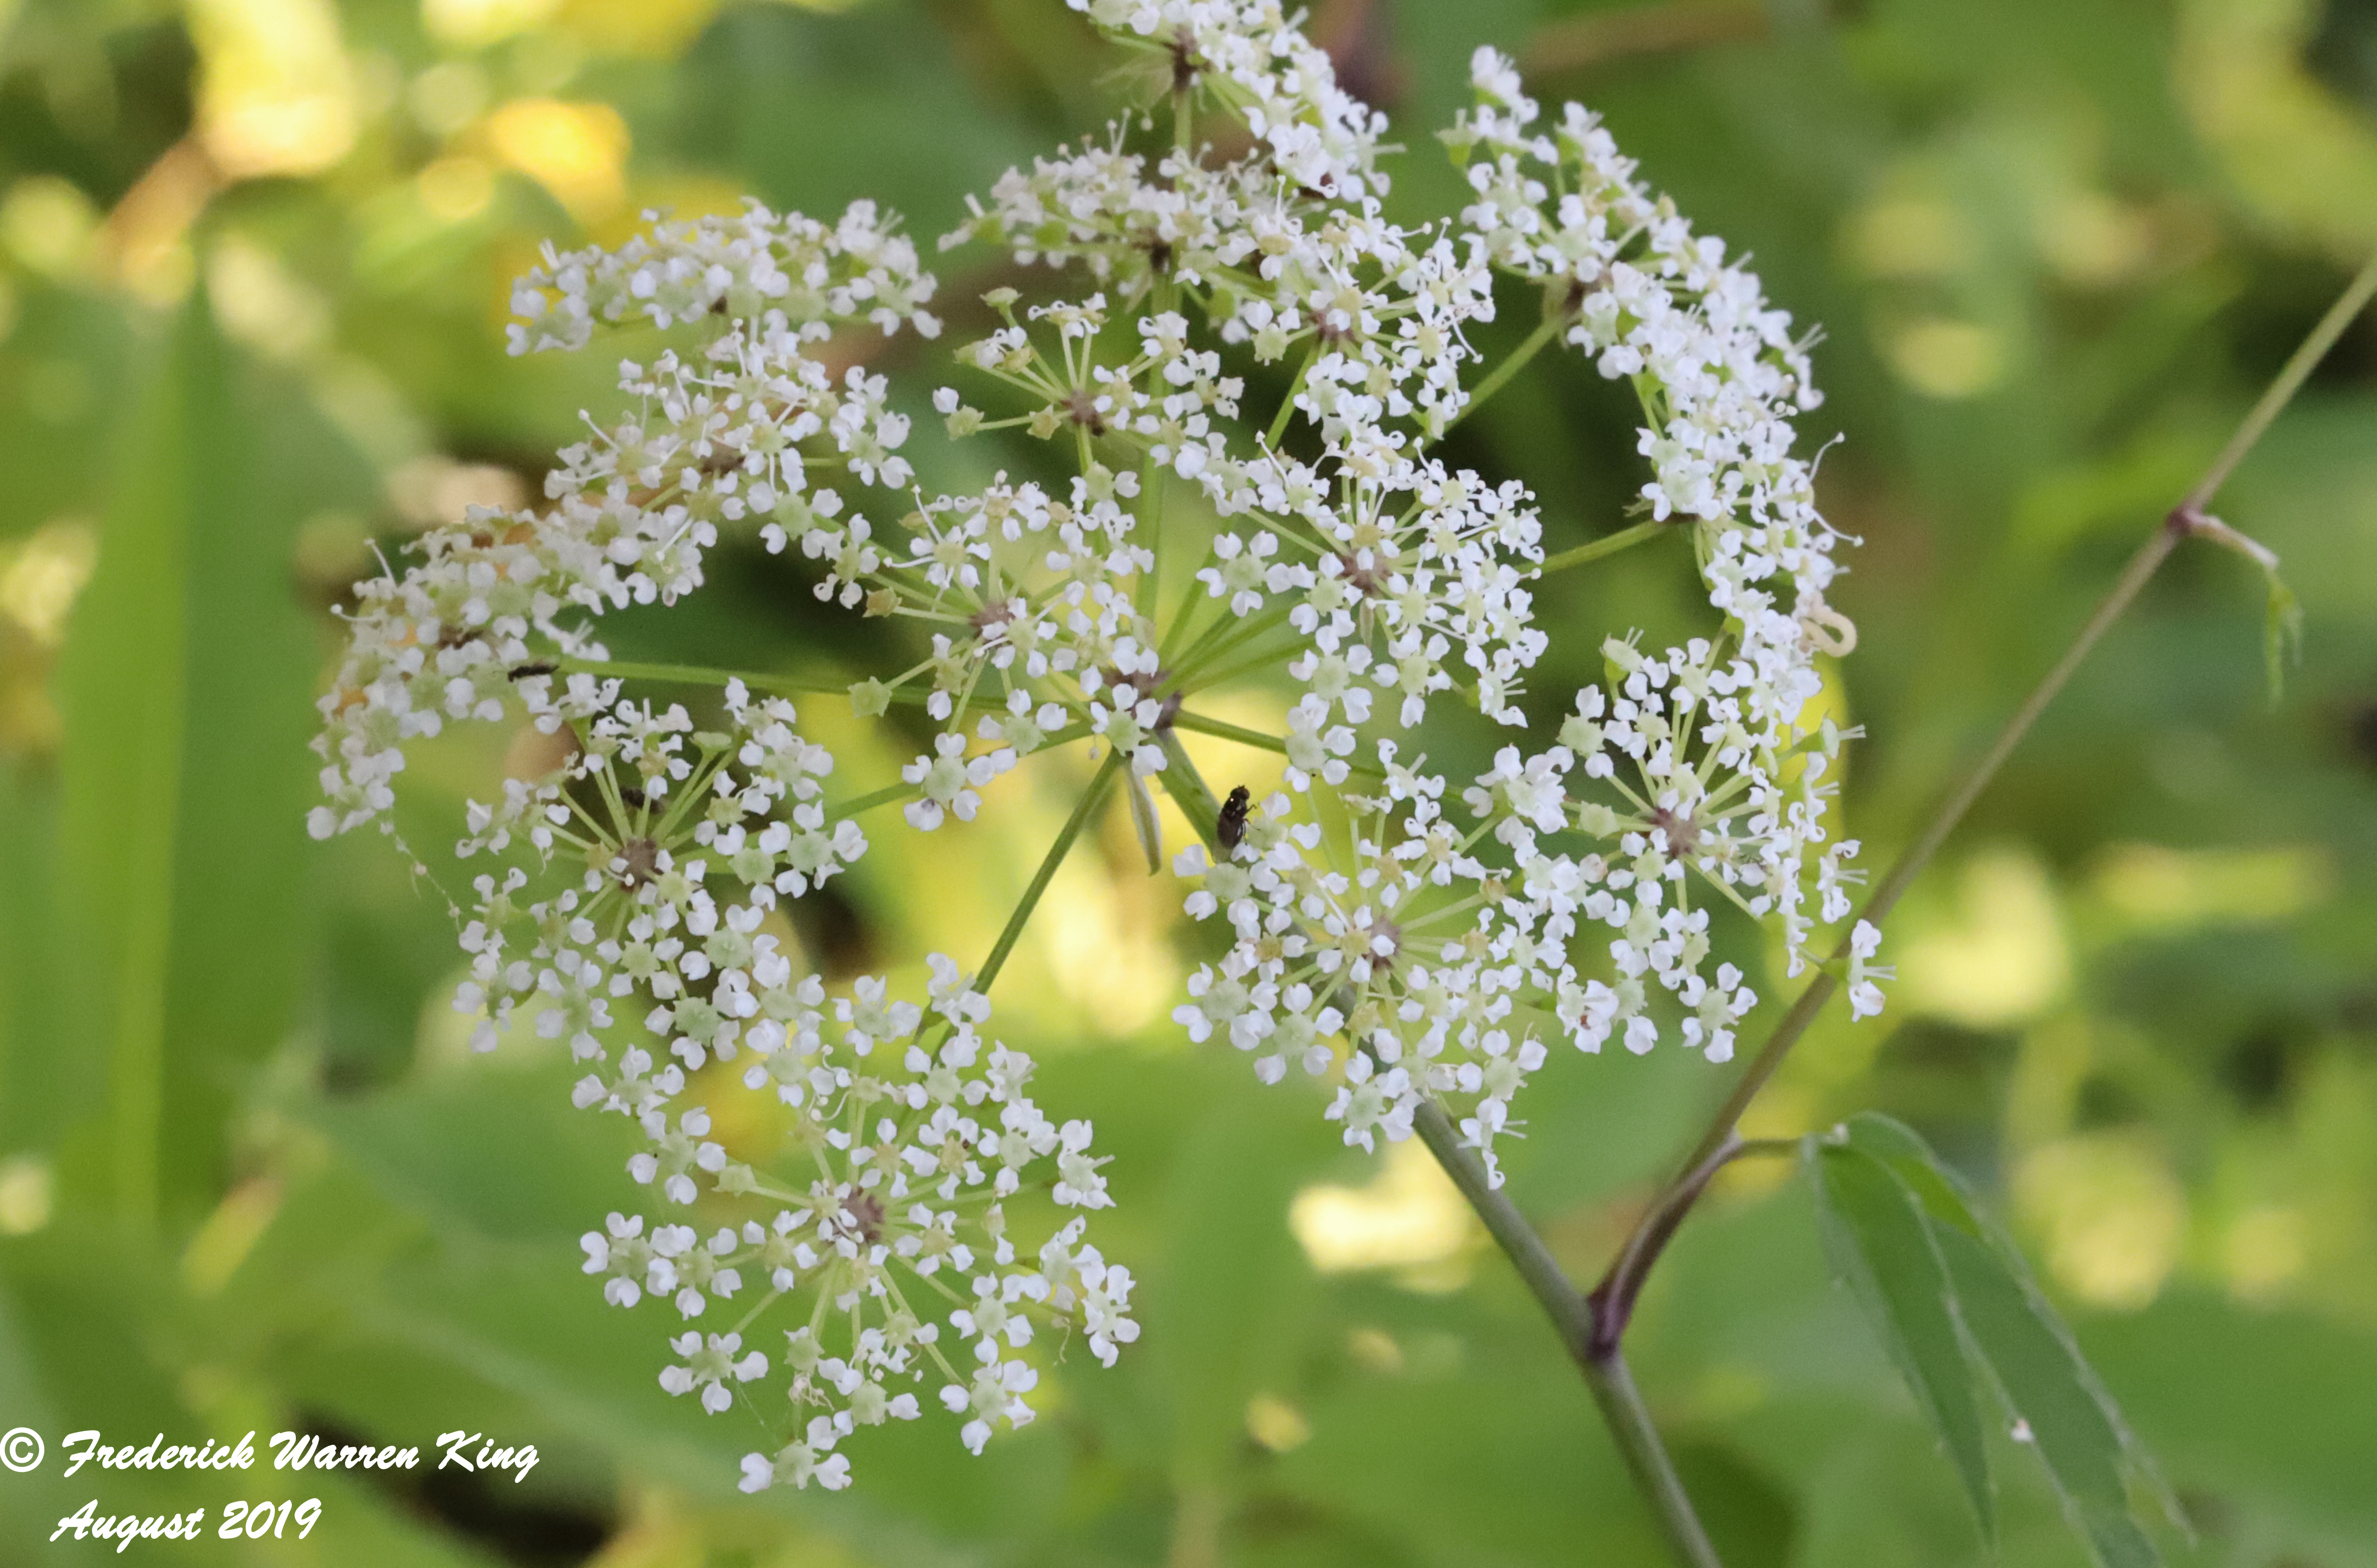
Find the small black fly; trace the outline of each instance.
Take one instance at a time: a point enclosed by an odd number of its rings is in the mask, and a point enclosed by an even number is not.
[[[1235,852],[1242,840],[1250,802],[1250,790],[1242,784],[1233,788],[1218,813],[1215,834],[1217,844],[1225,855]]]
[[[536,661],[517,665],[507,672],[508,680],[516,681],[534,676],[546,676],[558,673],[559,664],[549,661]]]

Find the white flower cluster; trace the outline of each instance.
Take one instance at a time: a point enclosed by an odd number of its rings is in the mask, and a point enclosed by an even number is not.
[[[1494,1138],[1516,1131],[1510,1103],[1556,1038],[1595,1054],[1613,1036],[1641,1055],[1663,1036],[1652,1005],[1662,992],[1673,999],[1681,1040],[1717,1063],[1731,1059],[1738,1023],[1758,1000],[1737,964],[1712,960],[1711,895],[1774,928],[1797,975],[1811,922],[1845,918],[1856,843],[1825,844],[1823,776],[1844,736],[1829,723],[1804,733],[1778,717],[1746,660],[1721,661],[1704,640],[1654,660],[1611,640],[1612,690],[1585,688],[1554,747],[1530,757],[1508,746],[1447,810],[1445,777],[1401,762],[1392,739],[1377,743],[1383,794],[1344,797],[1360,814],[1348,852],[1283,795],[1248,818],[1235,854],[1216,864],[1198,846],[1182,853],[1175,870],[1200,880],[1186,907],[1197,918],[1225,917],[1234,934],[1229,952],[1194,976],[1176,1018],[1197,1042],[1218,1035],[1256,1055],[1258,1075],[1276,1083],[1290,1061],[1341,1080],[1328,1114],[1356,1144],[1407,1136],[1423,1095],[1463,1104],[1462,1131],[1499,1182]],[[1872,928],[1860,925],[1857,1011],[1879,1011],[1881,995],[1867,978]],[[1608,965],[1595,975],[1579,957],[1595,925]]]
[[[588,1064],[574,1098],[640,1130],[629,1171],[665,1216],[615,1215],[584,1246],[610,1301],[666,1300],[682,1322],[662,1387],[720,1412],[743,1402],[777,1429],[742,1484],[846,1485],[845,1436],[940,1402],[971,1448],[1031,1418],[1038,1335],[1079,1331],[1102,1362],[1133,1339],[1130,1274],[1089,1245],[1080,1213],[1028,1243],[1009,1235],[1009,1200],[1030,1188],[1077,1212],[1109,1202],[1087,1122],[1051,1120],[1029,1098],[1030,1059],[987,1036],[989,1002],[955,959],[935,954],[921,999],[874,975],[829,982],[804,962],[782,905],[843,872],[868,848],[855,815],[895,799],[918,832],[974,820],[991,782],[1034,754],[1081,739],[1126,758],[1141,834],[1158,833],[1149,784],[1200,800],[1171,731],[1220,723],[1184,704],[1248,677],[1276,697],[1285,790],[1224,811],[1213,842],[1178,856],[1191,916],[1227,927],[1227,952],[1198,971],[1176,1016],[1193,1041],[1228,1039],[1275,1083],[1293,1062],[1333,1089],[1327,1111],[1353,1143],[1406,1137],[1423,1103],[1444,1103],[1496,1178],[1517,1094],[1559,1045],[1645,1052],[1667,1037],[1722,1062],[1757,997],[1737,962],[1765,933],[1796,976],[1821,927],[1846,919],[1857,850],[1829,821],[1841,728],[1816,716],[1821,655],[1846,652],[1855,630],[1825,600],[1837,569],[1792,420],[1817,404],[1801,343],[1750,276],[1643,186],[1592,117],[1572,104],[1550,135],[1499,55],[1475,57],[1478,102],[1448,135],[1475,196],[1461,214],[1412,229],[1384,217],[1383,116],[1356,102],[1276,0],[1069,0],[1162,68],[1171,145],[1141,150],[1161,112],[1133,111],[1101,141],[1009,173],[943,245],[989,244],[1063,287],[986,294],[998,325],[950,354],[956,374],[930,400],[952,440],[1003,429],[1035,444],[962,494],[927,494],[905,453],[923,400],[827,345],[836,333],[938,332],[914,246],[866,202],[833,225],[766,210],[657,226],[618,249],[547,254],[515,295],[514,353],[584,347],[599,326],[636,322],[677,337],[618,379],[626,410],[558,455],[543,512],[484,513],[424,536],[412,569],[364,583],[324,713],[322,837],[387,818],[407,743],[457,721],[525,720],[567,747],[566,764],[471,808],[460,852],[488,865],[459,916],[479,1047],[524,1018]],[[1545,530],[1526,485],[1447,464],[1442,437],[1511,366],[1474,374],[1499,275],[1545,298],[1541,329],[1634,385],[1644,407],[1642,510],[1690,540],[1718,627],[1655,654],[1622,635],[1546,742],[1525,740],[1527,681],[1550,645],[1536,603]],[[589,628],[607,609],[677,600],[729,531],[808,562],[820,603],[871,618],[903,652],[850,691],[861,717],[913,703],[938,731],[884,791],[829,803],[832,760],[788,703],[727,680],[715,712],[633,697]],[[1428,769],[1418,730],[1448,694],[1512,737],[1466,785]],[[1852,1011],[1880,1010],[1878,932],[1859,922],[1846,945]],[[760,1096],[765,1117],[719,1115],[732,1095]],[[757,1397],[782,1372],[789,1406]]]
[[[1110,35],[1164,55],[1175,92],[1204,94],[1231,110],[1262,145],[1263,162],[1296,185],[1353,199],[1386,191],[1386,183],[1374,165],[1387,117],[1341,89],[1330,58],[1273,0],[1066,0],[1070,8],[1086,14]]]
[[[360,585],[348,654],[324,708],[327,805],[313,814],[317,837],[356,827],[387,812],[406,742],[456,721],[522,717],[571,741],[570,760],[544,779],[507,781],[500,800],[471,806],[459,853],[495,859],[459,916],[471,973],[456,997],[484,1050],[520,1015],[590,1065],[576,1104],[628,1116],[643,1137],[627,1170],[682,1218],[616,1215],[585,1240],[589,1266],[616,1305],[663,1298],[688,1325],[660,1383],[721,1412],[781,1366],[790,1402],[762,1414],[790,1440],[746,1461],[744,1484],[846,1485],[850,1463],[834,1446],[857,1427],[919,1414],[917,1389],[964,1418],[962,1437],[977,1453],[994,1427],[1029,1421],[1033,1326],[1080,1332],[1105,1362],[1135,1336],[1129,1271],[1104,1261],[1077,1217],[1019,1254],[1006,1203],[1029,1187],[1082,1211],[1108,1203],[1087,1122],[1052,1122],[1026,1094],[1031,1060],[983,1035],[989,1007],[950,958],[936,954],[922,1006],[866,976],[830,998],[776,912],[860,858],[866,835],[823,799],[833,757],[801,734],[793,704],[726,685],[720,729],[699,730],[686,707],[627,700],[621,679],[563,665],[606,657],[585,629],[604,610],[689,592],[723,523],[753,526],[771,545],[844,509],[823,473],[899,492],[914,480],[883,377],[829,374],[818,349],[839,326],[938,332],[914,249],[862,202],[834,227],[751,206],[742,217],[660,225],[619,250],[553,255],[520,284],[513,351],[583,347],[597,324],[639,320],[698,331],[699,346],[620,371],[629,412],[559,454],[544,513],[483,513],[424,537],[414,569]],[[740,1159],[711,1134],[719,1095],[763,1095],[796,1119],[781,1153]],[[725,1333],[695,1323],[747,1289],[790,1323],[777,1355],[747,1342],[756,1312]],[[970,814],[933,780],[922,795]]]
[[[620,250],[553,253],[520,284],[513,304],[531,322],[513,329],[512,352],[583,347],[595,325],[634,319],[710,329],[705,347],[687,357],[670,350],[650,369],[623,363],[619,384],[633,411],[564,450],[545,486],[552,509],[511,514],[474,507],[460,525],[432,530],[419,540],[420,564],[358,584],[347,655],[321,706],[324,803],[308,819],[313,836],[323,839],[383,817],[409,741],[436,735],[448,722],[496,720],[523,710],[549,733],[609,710],[618,684],[559,671],[560,661],[605,657],[587,626],[606,610],[675,599],[698,587],[720,523],[809,505],[840,508],[830,489],[807,497],[811,470],[845,470],[860,483],[903,489],[912,474],[896,451],[908,437],[908,419],[888,410],[885,381],[851,369],[838,385],[811,351],[840,325],[938,331],[922,307],[935,288],[908,241],[885,226],[871,203],[857,203],[833,228],[796,215],[777,216],[754,201],[740,218],[658,225]]]
[[[1300,777],[1341,782],[1356,725],[1382,696],[1405,727],[1420,722],[1432,694],[1455,688],[1506,723],[1545,638],[1529,624],[1528,569],[1540,559],[1538,518],[1524,487],[1450,470],[1424,449],[1464,404],[1465,323],[1492,317],[1491,274],[1481,244],[1388,223],[1374,161],[1383,119],[1345,97],[1321,54],[1268,3],[1085,6],[1099,21],[1165,55],[1182,102],[1212,102],[1240,116],[1256,139],[1245,155],[1215,168],[1185,144],[1156,160],[1126,150],[1128,118],[1099,146],[1009,173],[944,246],[986,240],[1030,262],[1081,266],[1092,292],[1018,309],[1013,288],[986,296],[1005,324],[956,358],[1022,399],[1021,410],[995,420],[946,387],[935,398],[953,437],[1010,425],[1073,449],[1079,470],[1066,497],[1000,478],[985,492],[924,500],[893,538],[867,521],[818,508],[798,535],[803,553],[827,566],[819,597],[932,624],[930,657],[868,695],[880,702],[913,679],[945,731],[907,775],[925,791],[907,814],[919,828],[973,815],[982,784],[1056,734],[1093,733],[1129,755],[1141,775],[1163,769],[1158,736],[1189,684],[1211,684],[1251,630],[1292,624],[1309,656],[1295,666],[1308,691],[1291,722]],[[1149,594],[1157,545],[1144,521],[1167,473],[1195,484],[1231,527],[1197,574],[1219,611],[1192,639],[1184,617],[1160,640]],[[1224,353],[1296,367],[1290,406],[1251,444],[1238,424],[1246,380],[1223,371]],[[1318,449],[1297,456],[1281,444],[1299,425]]]
[[[1587,354],[1605,377],[1628,378],[1640,393],[1648,421],[1638,445],[1654,471],[1640,493],[1656,518],[1691,521],[1711,604],[1727,618],[1743,655],[1786,702],[1804,700],[1818,689],[1810,655],[1849,652],[1855,629],[1825,602],[1839,537],[1816,510],[1812,463],[1792,455],[1794,416],[1820,405],[1802,341],[1792,337],[1790,315],[1768,305],[1756,275],[1726,261],[1722,239],[1695,233],[1669,198],[1653,194],[1594,114],[1571,102],[1553,135],[1531,130],[1540,116],[1507,57],[1480,48],[1471,65],[1478,102],[1443,138],[1465,164],[1476,199],[1461,217],[1502,269],[1550,285],[1563,341]]]
[[[1614,1035],[1640,1053],[1663,1037],[1654,1003],[1664,993],[1683,1042],[1722,1062],[1756,997],[1738,966],[1714,956],[1711,903],[1729,904],[1778,935],[1787,975],[1801,973],[1814,926],[1845,920],[1857,845],[1830,836],[1826,772],[1846,735],[1803,715],[1822,686],[1816,655],[1847,652],[1855,628],[1825,602],[1839,537],[1815,510],[1810,465],[1793,455],[1793,416],[1817,405],[1803,349],[1750,275],[1642,186],[1592,115],[1570,104],[1557,138],[1529,131],[1538,115],[1506,59],[1482,49],[1472,65],[1480,102],[1445,138],[1468,165],[1476,201],[1461,215],[1472,258],[1547,288],[1547,330],[1634,385],[1644,404],[1645,510],[1695,529],[1695,554],[1724,634],[1651,658],[1624,638],[1606,642],[1609,684],[1584,688],[1548,750],[1502,749],[1492,771],[1448,803],[1447,780],[1376,741],[1382,794],[1345,797],[1359,816],[1349,840],[1325,832],[1318,806],[1282,796],[1265,805],[1227,862],[1190,849],[1177,868],[1203,880],[1188,911],[1230,922],[1231,950],[1198,973],[1177,1017],[1197,1041],[1224,1034],[1275,1081],[1292,1059],[1340,1083],[1329,1112],[1354,1143],[1406,1136],[1423,1095],[1461,1103],[1463,1132],[1494,1170],[1493,1139],[1511,1128],[1511,1097],[1557,1038],[1594,1051]],[[1282,476],[1276,453],[1234,470],[1218,457],[1200,475],[1225,518],[1243,508],[1272,526],[1248,537],[1226,533],[1200,580],[1240,620],[1262,616],[1279,593],[1305,643],[1285,664],[1303,693],[1285,716],[1288,784],[1296,791],[1351,781],[1376,686],[1402,698],[1395,717],[1415,724],[1430,691],[1451,686],[1443,652],[1460,647],[1483,711],[1515,725],[1514,682],[1545,646],[1517,561],[1540,561],[1539,528],[1519,485],[1490,491],[1418,458],[1412,503],[1380,505],[1398,485],[1368,485],[1325,421],[1323,467]],[[1880,1009],[1872,928],[1860,926],[1853,965],[1858,1016]],[[1443,528],[1440,496],[1499,516],[1502,533]],[[1324,542],[1318,569],[1285,564],[1300,535]],[[1243,473],[1273,481],[1251,504],[1226,481]],[[1606,968],[1583,951],[1588,925],[1605,928]],[[1427,553],[1473,535],[1493,539],[1484,551]],[[1349,635],[1356,628],[1389,631],[1384,649]],[[1302,501],[1283,520],[1275,497]]]
[[[1032,1341],[1033,1325],[1080,1331],[1107,1364],[1138,1330],[1128,1315],[1132,1276],[1085,1242],[1079,1218],[1019,1255],[1004,1204],[1030,1184],[1069,1208],[1109,1203],[1087,1122],[1052,1122],[1027,1095],[1031,1059],[985,1036],[990,1006],[951,958],[934,954],[923,1005],[896,997],[884,977],[862,976],[838,996],[800,964],[774,908],[831,878],[866,850],[854,820],[830,821],[820,797],[833,758],[799,734],[791,703],[752,700],[739,680],[725,688],[725,730],[698,732],[686,710],[620,705],[588,724],[582,751],[563,772],[537,785],[513,784],[500,806],[472,808],[464,854],[519,852],[504,873],[481,875],[461,939],[472,966],[455,1005],[482,1014],[473,1043],[489,1049],[517,1009],[592,1067],[573,1094],[578,1106],[630,1117],[644,1137],[627,1172],[686,1217],[655,1225],[620,1214],[584,1239],[588,1269],[623,1308],[657,1296],[689,1323],[748,1289],[791,1322],[779,1357],[744,1344],[753,1312],[732,1333],[687,1330],[661,1384],[720,1413],[780,1366],[788,1371],[790,1442],[747,1460],[745,1484],[845,1484],[849,1461],[832,1449],[857,1426],[917,1417],[919,1387],[966,1418],[962,1436],[977,1453],[995,1424],[1028,1422],[1034,1368],[1011,1354]],[[783,1107],[794,1119],[774,1158],[738,1158],[717,1138],[709,1101],[739,1089]]]

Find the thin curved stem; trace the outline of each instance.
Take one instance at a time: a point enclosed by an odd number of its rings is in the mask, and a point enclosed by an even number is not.
[[[2141,545],[2066,651],[2001,728],[1977,765],[1942,803],[1917,840],[1893,864],[1859,913],[1859,921],[1882,921],[1937,853],[2106,631],[2120,618],[2182,540],[2203,537],[2247,554],[2273,570],[2275,555],[2203,511],[2350,323],[2377,293],[2377,258],[2371,258],[2298,348],[2185,498],[2167,515]],[[1738,1146],[1738,1122],[1837,988],[1850,948],[1845,937],[1744,1071],[1673,1179],[1646,1212],[1594,1294],[1613,1307],[1613,1334],[1620,1336],[1647,1272],[1718,1166]]]
[[[1041,864],[972,984],[973,988],[985,993],[1013,951],[1030,917],[1067,855],[1109,792],[1126,761],[1126,753],[1112,748],[1085,790]]]
[[[1650,1415],[1622,1355],[1613,1347],[1608,1353],[1587,1363],[1587,1382],[1636,1482],[1650,1502],[1674,1556],[1690,1568],[1722,1568],[1722,1562],[1692,1508],[1678,1475],[1666,1455]]]
[[[1595,1307],[1568,1278],[1539,1233],[1489,1177],[1475,1152],[1466,1147],[1442,1106],[1431,1096],[1423,1098],[1414,1116],[1414,1130],[1516,1271],[1581,1371],[1630,1469],[1684,1568],[1722,1568],[1618,1348],[1597,1349]],[[1167,762],[1160,778],[1210,851],[1220,853],[1215,835],[1218,801],[1186,753],[1178,736],[1168,729],[1160,736]]]
[[[583,673],[629,679],[644,679],[680,684],[724,687],[731,680],[740,680],[754,689],[800,695],[842,695],[848,688],[781,676],[704,666],[564,657],[554,662],[564,673]]]
[[[1574,316],[1563,314],[1547,317],[1528,337],[1473,389],[1462,408],[1446,423],[1437,438],[1449,432],[1500,389],[1564,329],[1574,323]]]
[[[1614,555],[1678,526],[1675,521],[1650,520],[1638,523],[1582,545],[1547,557],[1537,569],[1537,576],[1543,576]]]
[[[1594,1308],[1564,1274],[1539,1234],[1490,1179],[1474,1152],[1461,1143],[1459,1134],[1442,1107],[1431,1097],[1424,1099],[1415,1115],[1414,1129],[1519,1275],[1579,1366],[1587,1368],[1592,1359]]]
[[[2372,257],[2286,363],[2178,510],[2199,511],[2210,501],[2371,298],[2377,296],[2377,257]]]

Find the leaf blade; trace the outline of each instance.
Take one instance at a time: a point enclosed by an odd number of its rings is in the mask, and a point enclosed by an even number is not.
[[[1922,1203],[1889,1165],[1854,1145],[1815,1144],[1810,1152],[1822,1233],[1836,1277],[1850,1286],[1908,1387],[1949,1453],[1986,1543],[1996,1541],[1995,1502],[1974,1378],[1956,1316],[1953,1286]]]
[[[2068,1515],[2104,1568],[2157,1568],[2159,1555],[2132,1514],[2123,1470],[2133,1446],[2056,1314],[2033,1286],[1999,1251],[1956,1227],[1934,1222],[1930,1228],[1954,1288],[1960,1319],[2065,1502]]]
[[[1860,1113],[1845,1124],[1848,1143],[1885,1163],[1921,1202],[1932,1225],[1955,1230],[1979,1246],[2018,1287],[2034,1315],[2060,1344],[2079,1382],[2118,1439],[2126,1471],[2154,1496],[2166,1517],[2184,1535],[2191,1526],[2154,1458],[2131,1431],[2117,1405],[2079,1350],[2076,1339],[2041,1294],[2020,1248],[1975,1205],[1969,1190],[1911,1128],[1878,1112]]]

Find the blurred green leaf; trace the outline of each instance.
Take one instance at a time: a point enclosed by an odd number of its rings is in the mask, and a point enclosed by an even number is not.
[[[202,303],[194,303],[175,324],[160,369],[132,417],[92,578],[77,604],[56,678],[64,721],[59,914],[71,968],[66,1027],[104,1066],[106,1177],[91,1196],[134,1225],[152,1224],[157,1215],[175,835],[186,728],[188,588],[196,510],[223,488],[221,429],[208,427],[225,417],[223,348]],[[85,1083],[66,1111],[87,1113],[94,1086]]]
[[[1665,1550],[1613,1447],[1594,1420],[1583,1391],[1547,1357],[1541,1381],[1468,1371],[1447,1377],[1363,1378],[1312,1404],[1313,1439],[1277,1461],[1280,1485],[1314,1506],[1357,1523],[1416,1562],[1463,1568],[1584,1561],[1608,1565],[1663,1564]]]
[[[78,604],[57,678],[66,727],[58,910],[74,974],[65,1023],[78,1038],[107,1041],[106,1095],[113,1207],[134,1224],[194,1222],[222,1183],[224,1120],[242,1074],[285,1030],[305,970],[303,807],[311,771],[304,752],[313,640],[290,579],[291,510],[261,478],[258,404],[199,295],[174,320],[152,382],[131,420],[92,581]]]
[[[2177,1480],[2192,1493],[2226,1499],[2286,1520],[2309,1550],[2366,1552],[2377,1538],[2377,1488],[2371,1487],[2371,1454],[2377,1454],[2377,1335],[2300,1310],[2256,1310],[2191,1289],[2170,1293],[2144,1311],[2083,1322],[2080,1333],[2093,1365],[2127,1392],[2124,1406]]]
[[[37,777],[31,769],[0,763],[0,1149],[42,1148],[54,1139],[59,1107],[72,1100],[66,1086],[75,1080],[77,1058],[54,1048],[60,1035],[61,989],[54,881],[57,805],[55,779]]]
[[[1165,1251],[1151,1266],[1143,1314],[1152,1354],[1161,1359],[1169,1394],[1173,1473],[1185,1489],[1214,1489],[1225,1485],[1245,1445],[1248,1404],[1257,1394],[1284,1392],[1317,1300],[1310,1270],[1286,1226],[1287,1211],[1313,1141],[1308,1108],[1286,1097],[1236,1094],[1206,1113],[1182,1150],[1165,1202],[1170,1217]]]
[[[493,1241],[539,1243],[576,1251],[576,1240],[614,1209],[637,1210],[651,1197],[625,1175],[625,1161],[638,1145],[625,1119],[597,1118],[577,1112],[569,1102],[568,1064],[472,1063],[460,1070],[358,1101],[321,1103],[307,1112],[357,1171],[373,1180],[394,1203],[434,1223]]]

